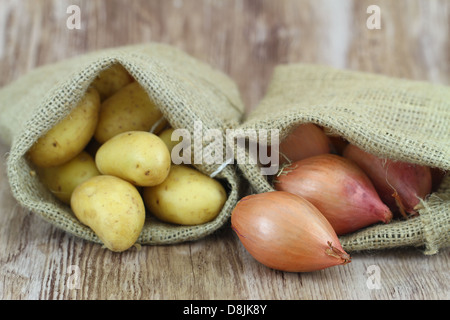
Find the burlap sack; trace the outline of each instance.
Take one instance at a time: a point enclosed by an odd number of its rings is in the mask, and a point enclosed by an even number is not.
[[[58,227],[72,234],[90,241],[100,242],[96,235],[87,227],[79,223],[69,208],[56,200],[40,182],[37,176],[32,174],[33,168],[25,157],[27,151],[39,137],[69,113],[83,95],[90,84],[101,71],[117,63],[122,64],[129,72],[146,90],[159,107],[166,118],[173,127],[188,129],[192,135],[195,121],[201,121],[204,130],[211,128],[222,130],[231,124],[239,122],[244,110],[239,93],[234,83],[226,76],[175,48],[160,44],[145,44],[104,50],[88,54],[54,64],[40,67],[0,90],[0,138],[11,147],[7,159],[7,174],[12,192],[18,203]],[[167,224],[152,220],[147,221],[138,242],[142,244],[166,244],[199,239],[220,228],[227,220],[238,198],[239,182],[233,166],[227,166],[214,177],[221,180],[228,191],[228,198],[221,212],[216,219],[203,225],[187,227]],[[218,165],[196,165],[201,172],[209,175],[215,172]]]
[[[340,70],[324,66],[293,64],[277,66],[265,97],[240,127],[243,130],[256,129],[280,129],[280,141],[297,125],[310,122],[323,126],[332,133],[341,136],[365,150],[381,157],[410,162],[450,170],[450,87],[359,72]],[[424,209],[420,210],[420,216],[406,221],[395,221],[386,225],[376,225],[340,238],[345,249],[349,251],[380,249],[409,246],[424,247],[425,254],[435,254],[439,249],[450,246],[450,180],[448,176],[442,184],[440,189],[423,202]],[[258,166],[245,163],[238,166],[256,193],[273,191],[270,176],[262,175]]]

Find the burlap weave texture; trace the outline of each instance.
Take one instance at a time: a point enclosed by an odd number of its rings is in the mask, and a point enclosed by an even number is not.
[[[172,127],[187,129],[193,134],[195,121],[201,121],[204,131],[210,128],[223,130],[231,124],[239,122],[244,111],[239,92],[234,83],[227,76],[181,51],[168,45],[152,43],[101,50],[35,69],[0,90],[0,138],[11,147],[7,160],[7,173],[12,192],[18,203],[58,227],[72,234],[90,241],[100,242],[98,238],[90,229],[79,222],[68,207],[56,200],[33,173],[33,168],[27,160],[26,152],[38,138],[68,114],[81,98],[90,84],[101,71],[115,64],[122,64],[141,85],[160,109]],[[147,220],[138,242],[142,244],[166,244],[199,239],[215,231],[227,222],[232,209],[238,199],[239,185],[238,177],[233,167],[227,166],[216,176],[228,189],[228,199],[217,218],[206,224],[195,226],[180,226],[163,223],[153,219]],[[209,175],[216,170],[218,165],[195,165],[202,172]]]
[[[450,170],[450,88],[445,86],[361,72],[337,69],[321,65],[289,64],[276,67],[266,95],[240,126],[241,130],[256,129],[280,129],[280,141],[289,134],[290,130],[303,123],[313,123],[325,127],[331,134],[340,136],[363,149],[380,157],[435,167],[445,170]],[[425,200],[419,217],[404,221],[399,220],[386,225],[376,225],[352,234],[340,237],[343,247],[349,251],[380,249],[411,246],[424,247],[427,254],[437,253],[442,248],[450,246],[450,180],[447,175],[439,190]],[[261,175],[258,166],[244,164],[239,167],[256,193],[273,191],[270,176]]]

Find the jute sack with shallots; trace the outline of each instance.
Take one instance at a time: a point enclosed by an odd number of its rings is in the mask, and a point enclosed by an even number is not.
[[[318,170],[316,165],[323,164],[322,171],[328,170],[328,174],[336,174],[328,166],[330,162],[317,159],[295,164],[282,153],[292,153],[295,143],[283,149],[282,145],[302,125],[311,124],[322,129],[333,144],[329,152],[343,158],[347,153],[344,148],[353,148],[377,158],[379,163],[386,164],[386,182],[391,183],[393,178],[388,167],[403,162],[414,168],[428,167],[434,183],[439,185],[428,191],[414,206],[414,214],[403,212],[406,216],[395,214],[385,221],[375,221],[351,232],[345,229],[339,237],[343,248],[349,252],[410,246],[422,248],[426,254],[433,254],[450,245],[450,178],[444,174],[450,167],[450,87],[367,73],[343,70],[317,65],[292,64],[277,66],[265,97],[239,128],[243,130],[279,129],[280,159],[286,160],[277,174],[269,176],[261,174],[260,166],[252,165],[248,162],[239,164],[240,169],[256,194],[277,190],[298,191],[298,195],[309,194],[317,181],[309,179]],[[335,194],[318,193],[319,202],[331,199],[336,203],[347,197],[339,193],[347,184],[341,181],[325,180],[321,184],[337,188]],[[400,190],[412,180],[406,180],[403,184],[391,189],[390,194],[401,209]],[[415,184],[430,184],[430,180],[419,176]],[[341,205],[342,213],[347,216],[345,205]],[[301,150],[303,141],[297,141]]]
[[[109,188],[119,180],[112,178],[100,180],[78,192],[78,203],[89,202],[92,207],[101,204],[118,215],[116,220],[106,216],[102,223],[96,214],[105,209],[97,208],[90,210],[89,225],[75,216],[69,201],[61,201],[57,196],[62,194],[61,185],[53,187],[46,185],[38,167],[56,167],[42,161],[55,153],[59,146],[72,139],[70,143],[77,144],[84,138],[83,152],[88,150],[93,142],[92,150],[103,150],[95,146],[94,127],[78,129],[67,126],[74,133],[65,141],[57,140],[68,134],[62,130],[45,152],[31,154],[38,141],[67,119],[72,122],[79,116],[82,126],[98,116],[98,112],[94,110],[92,117],[81,118],[101,104],[100,111],[113,108],[112,104],[104,105],[109,93],[105,89],[130,85],[119,97],[114,98],[114,107],[126,106],[127,113],[133,113],[144,104],[151,105],[152,109],[141,114],[138,119],[127,120],[126,115],[116,120],[136,123],[145,122],[137,131],[150,131],[156,134],[155,127],[183,128],[192,136],[194,132],[194,122],[199,121],[202,125],[202,130],[215,129],[223,130],[231,124],[239,122],[244,110],[239,93],[235,85],[227,76],[177,49],[166,45],[151,43],[102,50],[38,68],[0,90],[0,138],[11,147],[7,159],[7,174],[13,195],[20,205],[33,212],[57,227],[86,240],[106,243],[106,232],[110,232],[109,238],[132,235],[137,237],[125,247],[113,249],[122,252],[134,242],[138,244],[167,244],[199,239],[219,229],[227,220],[238,198],[239,190],[239,180],[232,166],[218,170],[220,164],[209,164],[205,162],[177,170],[178,174],[183,174],[183,181],[204,189],[203,185],[209,186],[207,192],[221,191],[214,195],[218,202],[216,215],[207,221],[183,223],[178,223],[143,213],[142,201],[137,201],[143,184],[136,183],[136,189],[129,184],[117,183],[117,191]],[[109,176],[119,176],[124,172],[107,166],[113,163],[126,165],[133,152],[141,153],[162,148],[162,141],[152,136],[139,133],[124,137],[101,152],[103,156],[102,167]],[[195,197],[195,187],[190,187],[182,200],[171,196],[177,202],[171,210],[176,211],[184,202],[195,203],[192,214],[200,216],[209,208],[202,208],[201,196]],[[136,170],[148,161],[164,163],[167,174],[170,155],[167,150],[163,155],[150,156],[136,163]],[[156,200],[156,208],[163,206],[160,201],[171,202],[170,197],[163,198],[165,190],[148,191],[148,197]],[[125,229],[115,228],[129,210],[140,215],[126,217]],[[105,132],[123,124],[112,121],[104,125]],[[99,132],[98,139],[104,147],[110,140]],[[112,191],[107,201],[99,201],[103,191]],[[125,71],[130,76],[121,85],[119,73]],[[136,147],[133,137],[149,143]],[[144,173],[144,178],[153,176],[152,166]],[[192,174],[192,168],[202,173],[201,177]],[[54,170],[49,179],[54,183],[56,175]],[[84,156],[78,163],[87,163],[88,157]],[[205,139],[201,142],[206,149],[209,142]],[[172,190],[179,188],[171,179]],[[214,178],[221,186],[207,179]],[[115,149],[114,145],[122,145],[122,149]],[[93,232],[96,228],[103,232]],[[120,201],[127,194],[127,199]]]

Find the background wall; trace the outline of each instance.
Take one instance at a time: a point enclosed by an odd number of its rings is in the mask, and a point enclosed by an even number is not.
[[[217,0],[89,0],[0,0],[0,63],[3,67],[0,85],[4,85],[33,67],[102,48],[152,41],[168,43],[178,47],[222,70],[231,76],[239,85],[244,101],[249,109],[255,106],[263,95],[274,66],[279,63],[300,62],[329,64],[337,67],[381,73],[393,76],[433,81],[446,84],[450,83],[450,43],[449,2],[445,0],[407,0],[391,1],[369,0]],[[377,5],[381,11],[381,29],[368,30],[366,23],[371,15],[366,9],[371,5]],[[71,15],[66,9],[72,4],[80,7],[81,29],[68,29],[66,24]]]

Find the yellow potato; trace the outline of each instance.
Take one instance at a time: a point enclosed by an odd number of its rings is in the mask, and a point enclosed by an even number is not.
[[[117,252],[125,251],[135,244],[142,230],[145,220],[145,207],[141,195],[133,185],[117,177],[106,175],[101,175],[92,178],[82,183],[74,190],[71,200],[71,207],[75,215],[80,222],[90,227],[108,249]]]
[[[151,101],[148,95],[138,82],[133,82],[120,90],[102,103],[100,111],[99,121],[94,135],[96,140],[101,143],[105,142],[116,135],[128,131],[150,131],[155,124],[157,128],[152,132],[157,133],[165,127],[167,123],[158,107]]]
[[[175,146],[181,142],[182,141],[181,137],[178,141],[172,141],[172,137],[171,139],[172,134],[175,129],[171,128],[167,128],[157,135],[161,138],[168,148],[169,152],[171,152],[174,146]]]
[[[227,198],[226,192],[223,186],[216,180],[204,174],[193,168],[182,165],[173,165],[168,176],[164,182],[156,186],[143,188],[143,197],[146,208],[159,219],[166,222],[183,225],[196,225],[205,223],[214,219],[220,212]]]
[[[94,176],[101,175],[97,168],[93,157],[83,150],[78,156],[68,162],[56,167],[42,168],[38,169],[38,174],[41,180],[58,199],[67,204],[70,204],[70,200],[72,192],[78,185]]]
[[[158,136],[148,132],[142,131],[130,131],[118,135],[107,141],[98,149],[95,159],[97,167],[101,173],[116,176],[128,181],[137,186],[153,186],[163,182],[166,178],[170,170],[171,162],[170,154],[165,144]]]
[[[181,137],[177,140],[173,141],[172,138],[172,133],[176,130],[172,128],[168,128],[164,130],[158,135],[161,138],[168,148],[172,158],[172,149],[183,141],[182,137]],[[183,153],[182,150],[177,153],[173,156],[179,157],[183,157]]]
[[[103,70],[96,78],[92,83],[92,86],[97,89],[100,95],[101,100],[103,101],[111,96],[125,86],[134,81],[132,77],[128,72],[123,66],[119,64],[115,64],[107,69]]]
[[[72,159],[81,152],[93,136],[97,124],[100,105],[100,100],[98,92],[91,87],[77,106],[73,109],[69,115],[51,129],[44,135],[38,139],[28,152],[30,160],[36,165],[40,167],[50,167],[60,165]]]

